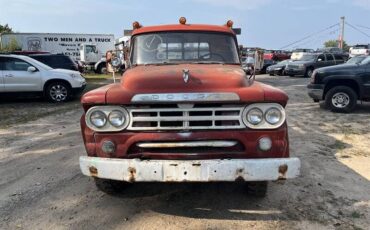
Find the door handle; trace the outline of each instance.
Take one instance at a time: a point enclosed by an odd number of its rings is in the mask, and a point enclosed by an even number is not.
[[[11,74],[6,74],[5,77],[15,77]]]

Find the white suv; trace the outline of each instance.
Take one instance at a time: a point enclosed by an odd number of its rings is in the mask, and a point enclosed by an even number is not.
[[[359,45],[356,45],[350,48],[349,53],[350,53],[349,56],[352,57],[360,55],[369,55],[370,53],[370,44],[361,44],[363,45],[357,44]]]
[[[79,72],[70,70],[58,69],[54,69],[36,60],[29,57],[20,55],[0,54],[0,93],[9,93],[32,92],[42,93],[46,98],[53,102],[63,102],[82,92],[86,85],[86,80]]]

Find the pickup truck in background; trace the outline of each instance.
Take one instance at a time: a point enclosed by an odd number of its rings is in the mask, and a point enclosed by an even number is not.
[[[316,102],[324,100],[327,108],[334,112],[342,112],[346,113],[351,112],[356,108],[357,100],[364,101],[370,101],[370,55],[360,62],[353,62],[342,65],[320,68],[314,71],[311,77],[311,81],[308,86],[308,95]]]
[[[349,56],[352,57],[360,55],[369,55],[370,53],[370,44],[360,44],[356,45],[350,48],[349,52]]]

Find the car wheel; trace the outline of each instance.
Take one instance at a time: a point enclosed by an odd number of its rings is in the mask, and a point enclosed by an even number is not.
[[[294,77],[295,75],[290,74],[289,77]]]
[[[338,86],[334,87],[328,91],[325,97],[325,103],[327,107],[328,108],[332,111],[334,112],[338,112],[347,113],[352,111],[355,109],[357,102],[357,95],[355,91],[351,88],[346,86]]]
[[[246,185],[246,190],[247,194],[256,197],[265,197],[267,193],[268,182],[266,181],[259,181],[255,182],[247,182]]]
[[[307,68],[305,73],[304,76],[305,77],[310,78],[312,75],[314,70],[311,66],[310,68]]]
[[[94,178],[97,189],[107,194],[112,195],[116,195],[121,193],[131,184],[127,182],[113,180],[97,178]]]
[[[269,76],[274,76],[274,74],[273,73],[269,73]]]
[[[106,74],[107,73],[107,69],[105,64],[101,63],[102,64],[99,64],[97,68],[96,73],[101,74]]]
[[[63,82],[51,82],[46,88],[45,96],[52,102],[64,102],[68,100],[71,96],[71,89],[69,85]]]

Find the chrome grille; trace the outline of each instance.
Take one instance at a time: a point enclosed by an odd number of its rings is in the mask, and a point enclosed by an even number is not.
[[[142,131],[149,130],[173,130],[218,129],[237,129],[246,128],[242,120],[242,112],[245,106],[239,105],[224,105],[208,107],[183,107],[180,105],[173,108],[151,108],[146,107],[128,108],[130,120],[127,130],[138,130]]]

